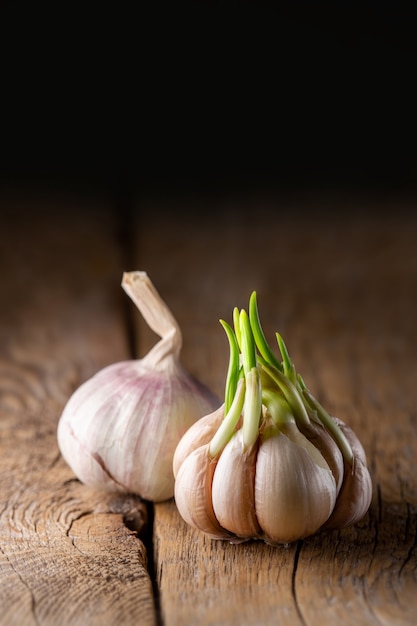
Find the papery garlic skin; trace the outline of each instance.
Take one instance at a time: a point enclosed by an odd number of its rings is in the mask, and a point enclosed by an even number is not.
[[[81,481],[93,487],[139,494],[144,499],[159,501],[172,497],[174,492],[174,477],[172,469],[172,461],[175,449],[182,436],[201,414],[207,413],[218,400],[207,398],[200,384],[188,376],[176,362],[172,364],[173,371],[159,373],[157,377],[139,361],[128,361],[111,365],[99,372],[79,388],[68,401],[58,425],[58,444],[65,459]]]
[[[259,535],[261,531],[255,512],[255,476],[258,447],[258,441],[245,451],[242,429],[240,429],[232,437],[223,450],[218,460],[214,473],[212,487],[212,502],[214,513],[221,526],[240,538],[253,538]]]
[[[190,453],[179,467],[175,484],[175,499],[179,513],[187,523],[215,539],[227,539],[232,542],[243,539],[261,538],[272,544],[286,544],[315,533],[329,518],[336,500],[337,490],[335,478],[320,451],[300,432],[294,423],[284,424],[279,428],[272,424],[262,429],[259,438],[251,448],[245,450],[242,429],[236,431],[216,460],[209,456],[209,445],[202,446]]]
[[[175,466],[176,475],[175,498],[179,512],[187,523],[216,539],[227,539],[233,543],[251,539],[261,539],[271,544],[287,544],[308,537],[326,529],[339,528],[359,521],[366,513],[371,502],[372,482],[367,468],[364,450],[355,434],[341,421],[331,417],[314,397],[296,371],[281,336],[276,335],[283,362],[278,361],[267,343],[259,322],[255,299],[252,293],[249,318],[244,310],[235,309],[233,316],[235,331],[221,319],[230,343],[230,357],[226,383],[222,420],[209,443],[205,443],[214,425],[213,415],[206,416],[192,427],[177,448]]]
[[[193,423],[180,440],[175,450],[173,460],[173,469],[174,477],[176,477],[181,465],[187,456],[194,450],[210,442],[220,425],[224,417],[224,404],[213,412],[205,416]]]
[[[367,465],[367,459],[365,451],[359,439],[353,430],[339,418],[333,416],[333,419],[339,427],[344,434],[350,445],[352,450],[353,456],[360,459],[363,464]]]
[[[300,430],[315,447],[320,451],[330,468],[335,479],[336,485],[336,491],[338,495],[343,483],[344,475],[344,463],[343,456],[337,444],[331,436],[321,424],[311,421],[309,425],[299,425]]]
[[[182,517],[188,524],[215,539],[232,539],[232,534],[222,527],[215,516],[212,503],[212,484],[213,476],[216,466],[216,461],[209,456],[209,445],[207,444],[192,451],[187,457],[179,468],[175,483],[175,500],[178,510]]]
[[[179,360],[182,339],[179,328],[172,315],[144,272],[124,273],[122,285],[134,300],[152,329],[161,335],[161,339],[145,357],[117,363],[107,366],[81,385],[68,400],[58,424],[57,434],[58,444],[64,459],[83,483],[99,489],[134,493],[145,499],[157,502],[174,497],[174,478],[172,462],[176,446],[188,428],[204,415],[219,407],[220,401],[211,391],[184,369]]]
[[[345,477],[332,514],[324,527],[329,530],[353,525],[362,519],[369,508],[372,498],[372,482],[370,474],[366,464],[366,456],[364,448],[355,433],[340,419],[334,418],[339,427],[341,428],[350,444],[353,452],[353,464],[345,464]]]
[[[257,518],[267,541],[273,543],[288,543],[315,533],[330,516],[336,500],[336,484],[332,472],[321,454],[298,430],[296,424],[287,424],[280,429],[271,425],[261,432],[256,466],[255,485],[255,505]]]

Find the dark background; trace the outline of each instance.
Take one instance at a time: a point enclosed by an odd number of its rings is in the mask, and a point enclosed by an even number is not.
[[[359,191],[369,195],[415,196],[417,168],[415,113],[415,16],[394,2],[311,2],[252,2],[215,2],[115,4],[91,6],[73,3],[55,5],[3,3],[0,18],[2,104],[0,154],[0,185],[5,189],[86,189],[102,191],[122,200],[143,193],[214,193],[227,191],[266,190],[314,192],[318,190]]]

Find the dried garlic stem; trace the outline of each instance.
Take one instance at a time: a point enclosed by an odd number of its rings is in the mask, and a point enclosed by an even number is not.
[[[165,359],[168,355],[172,355],[178,360],[182,346],[182,336],[180,328],[172,313],[162,299],[149,278],[146,272],[142,271],[123,272],[122,287],[137,307],[150,328],[162,338],[150,351],[145,358],[154,365],[158,364]]]

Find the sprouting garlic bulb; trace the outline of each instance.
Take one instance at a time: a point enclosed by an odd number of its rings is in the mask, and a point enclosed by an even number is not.
[[[179,326],[166,305],[162,300],[145,272],[124,272],[122,286],[135,303],[150,327],[162,338],[143,359],[124,361],[107,366],[81,385],[68,400],[59,422],[57,434],[59,447],[63,457],[82,482],[95,488],[134,493],[147,500],[162,501],[171,498],[174,493],[173,457],[177,444],[188,428],[202,416],[218,407],[221,403],[206,387],[187,372],[179,362],[182,338]]]
[[[179,513],[188,524],[214,538],[237,542],[253,539],[260,539],[272,544],[287,544],[325,529],[340,528],[357,522],[365,515],[371,502],[372,485],[364,450],[354,432],[340,420],[331,417],[311,394],[301,377],[297,375],[282,338],[277,334],[282,361],[278,360],[267,343],[260,324],[255,291],[249,302],[249,317],[245,311],[234,311],[234,330],[223,321],[230,345],[230,362],[226,383],[225,402],[219,410],[198,420],[179,442],[174,456],[175,500]]]

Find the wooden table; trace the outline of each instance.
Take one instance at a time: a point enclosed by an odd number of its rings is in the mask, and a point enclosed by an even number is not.
[[[139,196],[132,210],[120,215],[106,194],[3,194],[1,200],[0,423],[0,625],[8,626],[162,625],[166,626],[365,625],[411,625],[417,623],[417,414],[417,253],[417,216],[409,202],[395,196],[384,200],[338,195],[320,196],[265,194],[173,197]],[[210,540],[182,522],[173,501],[153,505],[134,496],[101,494],[81,484],[60,456],[56,440],[56,426],[64,404],[75,388],[106,364],[145,354],[155,341],[119,284],[123,270],[145,269],[175,315],[184,333],[183,364],[222,397],[229,350],[219,319],[231,320],[233,306],[246,307],[251,290],[256,290],[263,327],[271,342],[276,330],[282,334],[298,369],[317,398],[357,432],[365,448],[373,481],[373,499],[368,515],[354,527],[315,536],[286,547],[274,548],[258,541],[235,545]]]

